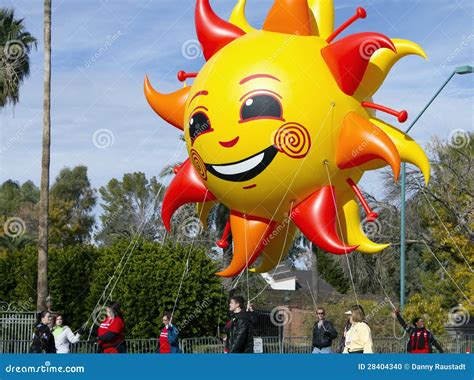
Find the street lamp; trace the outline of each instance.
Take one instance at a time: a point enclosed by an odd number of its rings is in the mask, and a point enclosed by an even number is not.
[[[405,304],[405,280],[406,258],[406,164],[403,162],[401,166],[401,214],[400,237],[400,307],[403,311]],[[471,66],[458,66],[454,70],[418,115],[410,125],[405,133],[409,133],[411,129],[437,97],[452,78],[457,74],[459,75],[470,74],[474,72],[474,68]]]

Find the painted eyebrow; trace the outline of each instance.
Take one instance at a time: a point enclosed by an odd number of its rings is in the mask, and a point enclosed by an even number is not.
[[[191,104],[191,103],[196,97],[200,96],[204,96],[208,95],[208,91],[204,90],[202,91],[200,91],[195,94],[191,99],[189,104]]]
[[[259,78],[266,78],[275,80],[279,82],[281,82],[279,79],[269,74],[255,74],[247,77],[246,77],[239,82],[239,84],[243,84],[251,80]]]

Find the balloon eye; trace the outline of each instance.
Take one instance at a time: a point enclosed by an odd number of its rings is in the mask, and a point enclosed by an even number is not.
[[[282,109],[280,101],[273,96],[269,95],[257,95],[247,99],[244,103],[241,108],[241,121],[248,121],[254,119],[263,118],[267,119],[270,118],[282,119]]]
[[[211,127],[210,122],[208,117],[205,113],[201,112],[197,112],[190,118],[189,123],[189,131],[192,144],[196,138],[203,133],[211,131]]]

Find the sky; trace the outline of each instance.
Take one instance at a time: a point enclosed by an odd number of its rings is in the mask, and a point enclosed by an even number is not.
[[[179,138],[179,131],[163,122],[149,107],[143,95],[143,77],[148,74],[154,87],[162,92],[171,92],[183,86],[176,78],[178,70],[197,71],[205,62],[199,50],[194,27],[194,0],[61,0],[53,0],[52,40],[52,112],[51,177],[53,181],[62,168],[86,164],[93,187],[98,188],[113,178],[121,178],[124,173],[142,171],[149,177],[158,176],[162,167],[186,159],[186,150]],[[405,125],[413,119],[456,66],[474,63],[474,32],[473,27],[474,3],[470,0],[362,0],[358,2],[335,0],[336,26],[341,24],[353,14],[357,5],[367,9],[367,18],[352,25],[345,34],[366,31],[376,31],[394,38],[405,38],[419,43],[427,53],[429,60],[414,56],[405,57],[392,70],[388,78],[375,97],[375,101],[395,109],[406,109],[411,117]],[[17,17],[23,18],[28,31],[38,39],[38,50],[31,52],[31,75],[21,88],[20,101],[16,106],[0,110],[0,182],[11,179],[21,182],[32,180],[39,185],[40,171],[43,88],[43,2],[36,0],[0,0],[0,7],[13,7]],[[435,135],[446,139],[457,130],[473,131],[473,75],[454,77],[440,96],[416,125],[411,134],[423,146]],[[247,17],[252,25],[260,28],[272,4],[272,0],[247,0]],[[379,173],[370,173],[361,181],[361,187],[377,195],[384,193]],[[237,0],[211,0],[212,6],[221,17],[228,18]]]

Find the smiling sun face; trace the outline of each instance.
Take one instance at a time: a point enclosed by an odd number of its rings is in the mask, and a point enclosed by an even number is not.
[[[223,203],[233,210],[270,219],[281,220],[291,203],[297,204],[311,194],[319,186],[327,184],[327,174],[320,170],[322,161],[333,156],[331,134],[321,133],[324,128],[331,128],[331,122],[336,126],[334,132],[336,136],[342,120],[327,120],[330,113],[338,119],[352,107],[367,115],[357,102],[340,92],[319,52],[325,44],[320,37],[298,38],[289,38],[286,34],[257,31],[240,38],[215,55],[202,69],[192,85],[186,105],[184,134],[191,160],[209,190]],[[340,103],[341,111],[332,112],[332,102]],[[275,53],[281,46],[285,46],[284,54]],[[319,74],[307,76],[305,72]]]
[[[195,202],[204,204],[200,211],[203,220],[212,203],[221,202],[232,211],[225,232],[218,245],[225,247],[228,233],[232,233],[234,257],[229,267],[218,275],[234,276],[254,263],[259,256],[264,256],[255,271],[266,272],[277,264],[290,245],[297,228],[309,239],[324,250],[336,254],[349,253],[355,249],[365,252],[376,252],[388,246],[371,242],[363,233],[359,219],[359,203],[364,209],[370,221],[378,216],[369,207],[356,185],[365,171],[390,165],[397,179],[402,160],[419,166],[428,180],[429,166],[425,153],[414,141],[394,127],[376,118],[367,109],[376,109],[396,116],[401,123],[408,115],[371,102],[372,97],[396,61],[407,54],[425,55],[419,45],[403,40],[392,40],[378,33],[362,33],[351,35],[333,42],[340,30],[333,32],[333,7],[328,1],[277,0],[267,17],[262,30],[254,30],[247,22],[244,15],[245,1],[239,1],[229,23],[221,19],[212,11],[208,0],[196,0],[196,28],[207,62],[195,77],[192,85],[167,95],[156,92],[146,78],[145,93],[152,108],[164,119],[184,132],[189,159],[181,165],[164,198],[162,214],[166,228],[170,228],[171,216],[177,208],[186,203]],[[365,17],[365,11],[359,8],[351,20]]]

